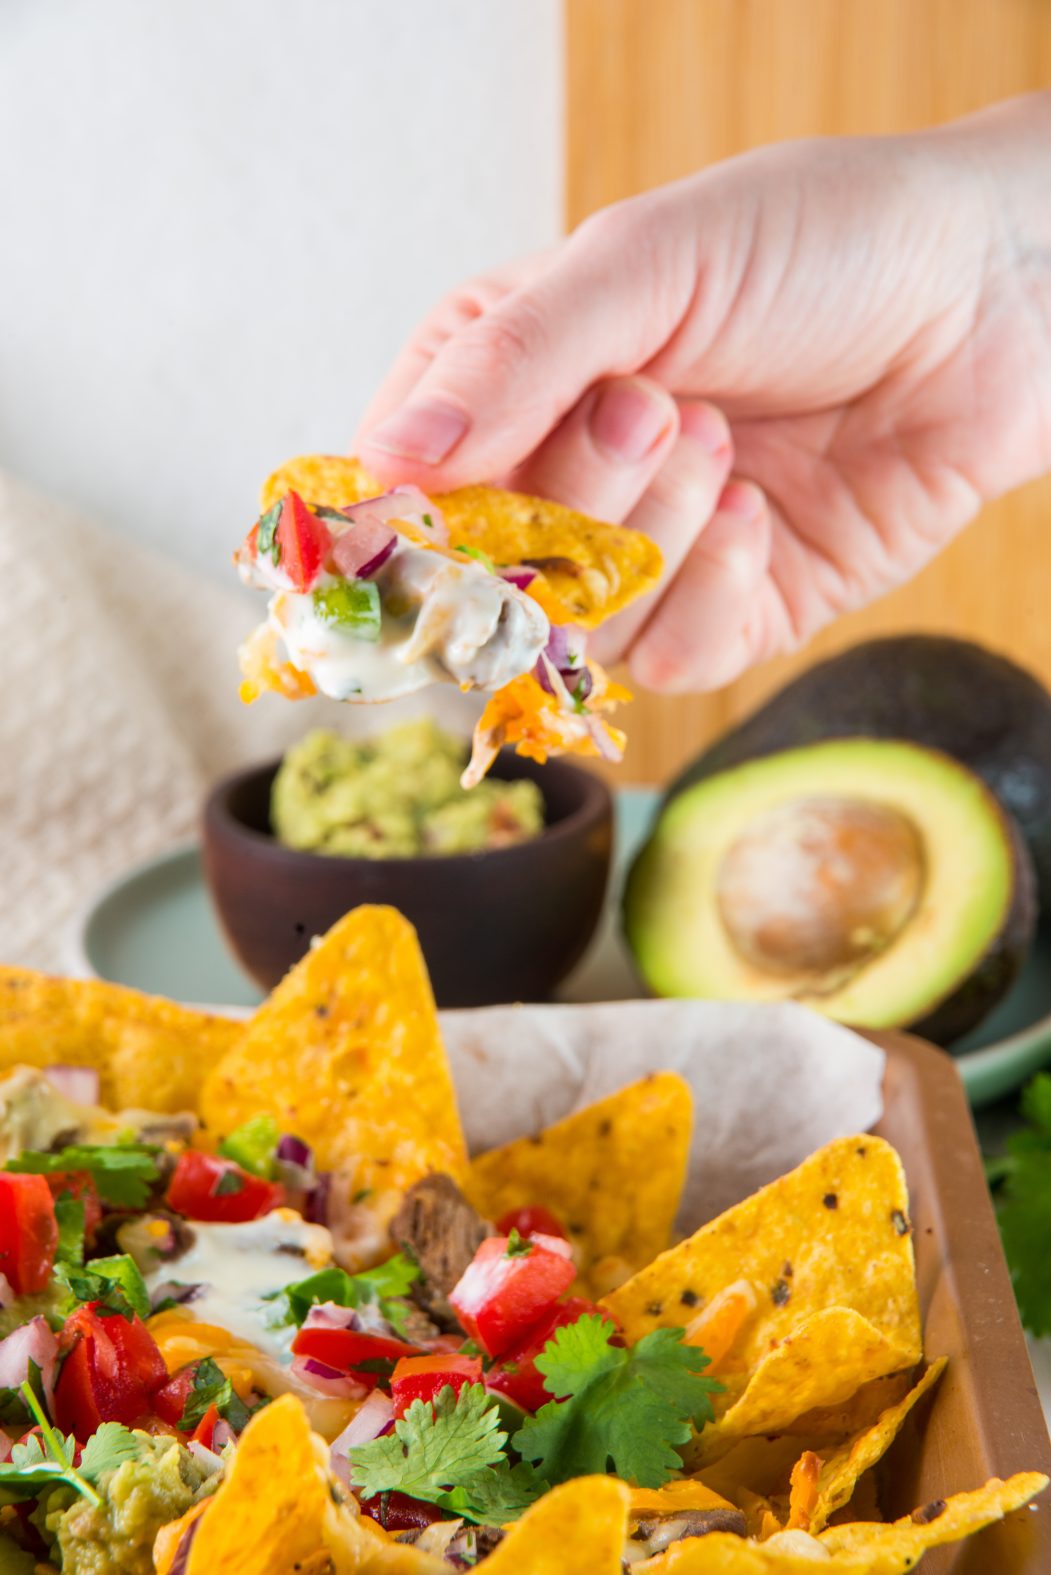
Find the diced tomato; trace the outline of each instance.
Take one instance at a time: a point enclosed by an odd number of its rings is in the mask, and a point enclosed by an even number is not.
[[[284,499],[275,535],[280,568],[286,573],[295,589],[300,592],[308,590],[317,579],[332,544],[332,535],[325,523],[312,513],[296,492],[290,491]]]
[[[58,1228],[52,1195],[46,1176],[0,1172],[0,1270],[17,1296],[45,1290],[49,1281],[58,1244]]]
[[[386,1530],[393,1533],[402,1531],[422,1529],[442,1518],[443,1511],[434,1505],[414,1499],[398,1491],[391,1492],[360,1499],[360,1506],[363,1513],[379,1523]]]
[[[553,1307],[575,1278],[575,1266],[567,1257],[530,1240],[513,1244],[506,1237],[494,1237],[483,1241],[470,1265],[448,1297],[464,1330],[491,1356],[499,1356],[518,1341]]]
[[[355,1330],[304,1326],[292,1342],[292,1353],[320,1361],[332,1368],[353,1373],[354,1378],[370,1390],[374,1389],[384,1376],[382,1371],[361,1370],[361,1362],[385,1362],[396,1363],[406,1357],[414,1355],[418,1348],[395,1338]]]
[[[524,1237],[529,1237],[539,1234],[567,1239],[566,1229],[556,1215],[542,1205],[528,1205],[509,1211],[496,1222],[498,1234],[509,1237],[514,1230]]]
[[[191,1440],[199,1443],[211,1450],[216,1427],[221,1419],[216,1404],[211,1404],[191,1435]]]
[[[85,1213],[85,1239],[88,1246],[94,1245],[96,1232],[103,1216],[103,1209],[93,1180],[89,1172],[54,1172],[46,1177],[53,1197],[57,1201],[65,1192],[83,1204]]]
[[[394,1404],[394,1418],[402,1418],[414,1400],[433,1401],[444,1387],[451,1387],[456,1395],[467,1385],[483,1382],[483,1369],[481,1358],[459,1355],[432,1355],[406,1358],[399,1361],[391,1378],[391,1394]]]
[[[501,1360],[490,1369],[485,1378],[486,1387],[503,1394],[527,1411],[534,1412],[553,1398],[544,1387],[543,1378],[534,1361],[557,1330],[588,1314],[597,1314],[612,1322],[608,1313],[588,1300],[572,1296],[558,1304],[515,1345],[506,1350]]]
[[[186,1150],[179,1158],[166,1193],[166,1201],[171,1209],[192,1219],[211,1222],[239,1223],[256,1220],[284,1202],[284,1190],[280,1185],[252,1175],[232,1161],[193,1150]]]
[[[164,1421],[176,1427],[184,1414],[187,1401],[193,1390],[198,1363],[194,1362],[180,1369],[161,1386],[153,1396],[152,1407],[155,1413]]]
[[[81,1440],[87,1439],[104,1421],[117,1421],[129,1426],[151,1408],[153,1397],[166,1382],[167,1372],[161,1353],[144,1323],[136,1316],[129,1321],[119,1314],[101,1314],[96,1303],[81,1305],[68,1319],[60,1337],[60,1348],[65,1354],[55,1391],[55,1421],[61,1429]]]

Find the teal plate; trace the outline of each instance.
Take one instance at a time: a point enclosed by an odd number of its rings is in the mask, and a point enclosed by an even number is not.
[[[180,850],[135,869],[101,893],[80,928],[74,964],[78,970],[181,1001],[213,1006],[251,1008],[263,998],[229,953],[210,903],[197,847]],[[1051,929],[1041,933],[1022,975],[1007,997],[985,1022],[956,1046],[959,1068],[971,1101],[977,1109],[1002,1097],[1051,1060]],[[616,923],[621,880],[648,827],[659,797],[649,789],[624,789],[616,795],[617,834],[615,867],[606,913],[591,949],[560,991],[561,999],[576,1001],[627,999],[642,994]]]

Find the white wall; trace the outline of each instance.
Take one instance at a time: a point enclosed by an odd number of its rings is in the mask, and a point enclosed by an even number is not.
[[[560,0],[4,0],[0,8],[0,464],[224,579],[232,545],[252,516],[258,482],[274,463],[306,448],[345,449],[369,392],[409,327],[443,290],[482,267],[552,240],[560,226],[561,138]]]

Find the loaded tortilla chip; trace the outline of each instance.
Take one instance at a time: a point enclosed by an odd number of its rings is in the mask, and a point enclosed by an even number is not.
[[[491,695],[476,729],[473,755],[462,782],[475,786],[505,743],[540,761],[555,753],[578,752],[619,760],[625,739],[605,718],[626,695],[586,653],[586,632],[656,584],[662,563],[657,547],[639,532],[598,522],[552,502],[483,487],[465,488],[432,501],[413,486],[382,493],[354,459],[307,455],[280,468],[263,486],[263,513],[235,557],[245,582],[270,593],[268,617],[241,650],[242,698],[252,700],[266,688],[297,699],[319,692],[338,700],[362,703],[387,701],[441,681]]]

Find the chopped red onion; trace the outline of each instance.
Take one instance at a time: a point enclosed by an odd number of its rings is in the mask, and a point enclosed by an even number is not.
[[[583,630],[573,624],[552,625],[544,654],[560,672],[574,672],[583,668],[586,646],[586,638]]]
[[[170,1300],[182,1306],[194,1300],[200,1294],[201,1288],[200,1284],[168,1281],[159,1284],[153,1288],[150,1295],[151,1307],[154,1311],[162,1303]]]
[[[220,1418],[213,1429],[212,1438],[212,1448],[214,1452],[219,1453],[230,1443],[235,1443],[237,1435],[229,1422],[224,1419]]]
[[[6,1277],[0,1273],[0,1308],[7,1308],[11,1306],[16,1299],[15,1293]]]
[[[197,1440],[191,1439],[186,1442],[186,1447],[197,1461],[200,1467],[209,1478],[223,1468],[223,1463],[220,1456]]]
[[[394,1425],[393,1401],[378,1388],[372,1391],[352,1420],[333,1442],[330,1448],[330,1458],[333,1473],[349,1487],[350,1481],[349,1450],[393,1431]]]
[[[308,1222],[327,1226],[329,1222],[329,1211],[332,1177],[331,1172],[322,1172],[317,1175],[316,1183],[306,1196],[305,1217]]]
[[[499,571],[501,577],[506,581],[524,592],[537,577],[537,571],[531,568],[515,566],[502,568]]]
[[[291,1134],[285,1134],[279,1140],[276,1150],[276,1159],[284,1160],[303,1167],[308,1168],[312,1162],[312,1148],[301,1139]]]
[[[588,719],[588,730],[595,744],[601,758],[614,763],[620,762],[623,757],[623,752],[609,735],[600,717],[592,715]]]
[[[55,1064],[44,1069],[45,1075],[57,1091],[72,1102],[84,1105],[98,1105],[100,1094],[100,1075],[95,1069],[64,1064]]]
[[[200,1525],[200,1516],[188,1526],[180,1539],[172,1562],[169,1568],[169,1575],[186,1575],[192,1543]]]
[[[441,545],[448,545],[448,533],[442,513],[418,487],[407,484],[347,507],[340,511],[356,523],[367,520],[387,525],[400,520],[418,527]]]
[[[367,1390],[347,1374],[313,1358],[296,1355],[293,1359],[291,1366],[292,1373],[318,1392],[331,1398],[353,1399],[362,1397]]]
[[[10,1459],[12,1446],[12,1442],[6,1432],[0,1429],[0,1464],[4,1463]]]
[[[45,1396],[50,1411],[53,1398],[53,1387],[58,1357],[58,1341],[44,1317],[37,1315],[16,1329],[0,1342],[0,1389],[16,1389],[29,1378],[31,1361],[39,1369]]]
[[[397,539],[392,529],[382,522],[363,519],[352,519],[353,527],[336,536],[329,555],[332,564],[339,573],[349,578],[366,577],[379,569],[394,549]]]
[[[361,1322],[355,1309],[341,1306],[333,1301],[311,1305],[303,1324],[303,1329],[314,1329],[318,1328],[344,1330],[360,1330]]]

